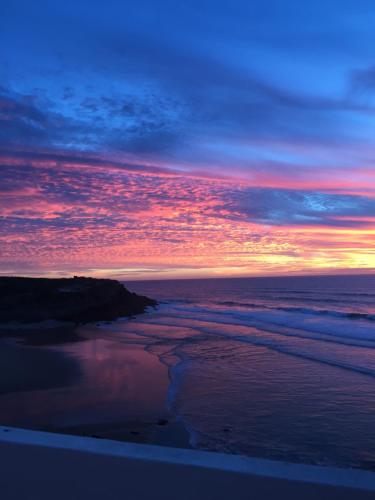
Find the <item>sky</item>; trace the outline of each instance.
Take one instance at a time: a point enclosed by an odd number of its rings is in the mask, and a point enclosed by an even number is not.
[[[69,276],[77,274],[128,279],[144,279],[370,272],[375,270],[375,5],[373,0],[339,0],[304,2],[291,0],[177,1],[168,0],[44,1],[0,0],[0,275]]]

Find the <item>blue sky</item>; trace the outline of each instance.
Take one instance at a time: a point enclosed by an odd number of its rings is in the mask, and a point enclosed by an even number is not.
[[[204,239],[204,228],[216,227],[211,219],[214,206],[221,233],[214,241],[235,242],[232,225],[238,223],[242,231],[267,232],[269,239],[263,243],[267,257],[274,247],[276,261],[263,268],[257,259],[260,271],[271,272],[278,265],[277,252],[299,238],[270,231],[269,227],[300,228],[301,234],[316,227],[358,229],[368,232],[355,234],[355,249],[338,238],[310,254],[307,247],[315,248],[315,242],[306,239],[293,254],[311,260],[299,266],[372,267],[371,244],[374,217],[375,87],[375,5],[373,1],[333,0],[328,2],[266,1],[104,1],[1,1],[0,29],[0,148],[1,164],[0,183],[7,197],[13,189],[3,237],[7,245],[6,270],[41,262],[35,245],[35,256],[30,258],[13,242],[40,227],[71,227],[80,232],[90,218],[91,229],[95,224],[93,205],[98,213],[97,226],[126,229],[127,212],[138,208],[140,217],[152,209],[166,218],[159,221],[163,231],[150,226],[144,229],[144,236],[159,245],[168,238],[162,234],[172,230],[171,240],[194,245],[194,222],[188,239],[186,221],[199,221],[199,239]],[[215,257],[213,248],[205,257],[227,271],[226,263],[235,255],[243,256],[251,247],[240,234],[236,248]],[[197,190],[196,181],[200,178],[208,205],[203,208],[201,198],[191,195],[189,214],[185,180],[190,178],[192,193]],[[124,194],[123,186],[128,184],[133,197],[111,208],[111,191]],[[98,257],[91,266],[108,266],[102,249],[94,245],[99,232],[88,232]],[[54,269],[73,265],[63,253],[52,260]],[[163,259],[141,257],[148,266],[165,266]],[[128,259],[125,245],[116,240],[125,253],[116,253],[117,266]],[[184,194],[171,196],[159,186],[164,182]],[[87,190],[81,180],[79,193],[72,188],[78,177],[87,176]],[[188,265],[189,257],[182,253],[174,268]],[[251,270],[252,252],[238,273]],[[95,188],[100,183],[107,197],[99,196]],[[208,218],[205,222],[196,215],[198,208]],[[139,267],[136,256],[127,265]],[[221,182],[221,190],[206,183]],[[149,187],[149,199],[140,187]],[[285,270],[293,264],[285,260]],[[182,209],[181,196],[187,203]],[[35,213],[25,207],[35,206]]]
[[[340,162],[345,166],[369,164],[373,159],[375,70],[372,48],[375,43],[375,5],[369,1],[338,1],[307,3],[290,1],[214,2],[124,1],[86,2],[80,1],[6,2],[1,29],[1,46],[2,89],[9,98],[22,101],[27,95],[30,103],[47,115],[52,124],[40,140],[41,144],[72,149],[97,150],[104,153],[136,154],[194,168],[200,163],[209,168],[226,168],[229,164],[244,171],[251,169],[255,161],[288,164],[336,166]]]

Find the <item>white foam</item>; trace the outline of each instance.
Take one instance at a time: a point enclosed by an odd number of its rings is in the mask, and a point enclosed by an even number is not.
[[[196,317],[197,313],[206,320],[211,320],[228,324],[233,324],[253,326],[258,326],[259,323],[289,327],[298,329],[310,332],[358,340],[365,340],[375,342],[375,325],[373,321],[359,320],[351,320],[347,318],[329,317],[322,315],[309,314],[301,312],[289,312],[277,310],[269,310],[267,309],[243,311],[231,308],[222,309],[195,307],[188,307],[174,306],[173,308],[177,314],[183,314],[190,313],[192,317]]]

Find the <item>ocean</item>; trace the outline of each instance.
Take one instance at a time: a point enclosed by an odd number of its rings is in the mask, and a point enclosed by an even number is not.
[[[298,462],[375,469],[375,275],[327,276],[154,281],[124,283],[130,290],[157,299],[160,306],[132,319],[121,319],[113,323],[81,329],[84,340],[61,345],[27,348],[57,351],[75,362],[80,373],[77,382],[57,387],[14,392],[8,391],[0,396],[0,408],[3,422],[11,425],[79,433],[86,432],[99,436],[159,443]]]
[[[302,462],[375,468],[375,275],[368,276],[344,276],[194,280],[132,283],[130,289],[154,297],[163,302],[158,311],[138,320],[144,330],[143,334],[155,338],[155,348],[170,368],[171,382],[168,393],[168,405],[189,430],[194,447]]]

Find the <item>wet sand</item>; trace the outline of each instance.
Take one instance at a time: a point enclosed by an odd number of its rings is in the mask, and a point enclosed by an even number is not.
[[[181,423],[172,420],[161,419],[152,421],[132,420],[120,422],[88,424],[88,425],[75,426],[61,429],[55,429],[55,432],[61,432],[72,435],[92,437],[103,439],[108,439],[143,444],[151,444],[181,448],[190,448],[189,438],[189,434]]]
[[[93,324],[77,329],[67,327],[2,331],[0,342],[0,404],[2,408],[2,424],[38,430],[140,443],[145,443],[188,448],[190,436],[183,426],[170,415],[166,407],[166,400],[169,383],[168,369],[157,357],[146,350],[144,345],[129,343],[116,333],[116,328],[102,330]]]
[[[8,324],[0,324],[0,338],[12,338],[18,343],[33,346],[42,346],[57,345],[84,340],[84,338],[79,335],[77,327],[70,323],[63,324],[56,326],[47,321],[46,323],[33,326],[15,324],[11,329]]]
[[[16,392],[27,391],[45,390],[49,389],[69,386],[75,383],[79,380],[81,374],[79,365],[75,360],[68,357],[62,353],[36,348],[31,349],[0,338],[0,394],[7,394]]]

